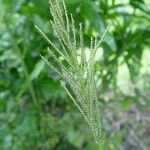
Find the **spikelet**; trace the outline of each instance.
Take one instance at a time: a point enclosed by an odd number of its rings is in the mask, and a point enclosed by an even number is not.
[[[48,47],[48,53],[53,59],[53,60],[57,65],[57,67],[54,67],[53,63],[48,61],[45,57],[41,56],[46,63],[61,79],[62,85],[70,97],[81,113],[91,129],[96,143],[99,143],[101,138],[101,122],[100,105],[97,96],[95,80],[94,75],[94,63],[96,52],[104,38],[105,35],[109,28],[108,26],[102,38],[98,42],[97,37],[95,39],[91,37],[90,55],[89,60],[87,58],[84,45],[84,40],[83,27],[81,23],[79,25],[79,36],[80,42],[77,41],[75,23],[72,15],[69,16],[67,12],[67,8],[65,4],[64,0],[63,1],[61,6],[57,0],[50,0],[50,12],[54,20],[51,20],[51,24],[53,28],[56,33],[61,48],[59,48],[36,26],[35,26],[38,31],[43,37],[50,45],[53,49],[53,51]],[[59,57],[62,57],[67,63],[67,64],[60,61]],[[59,54],[56,57],[55,53]]]

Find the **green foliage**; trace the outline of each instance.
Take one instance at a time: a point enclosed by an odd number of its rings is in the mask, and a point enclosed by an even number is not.
[[[71,102],[66,93],[59,83],[59,77],[41,61],[39,54],[47,58],[57,69],[58,67],[47,54],[47,49],[48,45],[36,31],[34,25],[35,23],[53,42],[60,49],[60,45],[52,26],[49,22],[49,3],[45,0],[38,1],[34,0],[30,1],[26,0],[0,0],[0,149],[5,150],[20,150],[33,149],[31,150],[44,149],[48,150],[55,149],[61,150],[72,149],[98,149],[94,143],[89,129],[85,124],[80,114],[76,108]],[[102,129],[104,132],[104,142],[103,150],[127,149],[148,150],[150,146],[148,130],[150,129],[149,122],[150,103],[149,94],[150,89],[149,78],[150,74],[149,69],[150,62],[149,61],[150,34],[149,25],[150,16],[149,3],[147,0],[127,0],[123,1],[119,0],[65,0],[70,15],[72,13],[77,27],[82,21],[84,25],[84,42],[86,46],[87,56],[89,51],[91,38],[97,36],[100,40],[108,24],[113,24],[105,37],[100,48],[97,52],[94,68],[97,92],[98,94],[98,102],[103,102],[102,115],[102,120],[103,124]],[[79,41],[79,31],[76,30],[77,41]],[[68,67],[67,62],[63,62],[65,66]],[[53,53],[58,57],[58,53]]]

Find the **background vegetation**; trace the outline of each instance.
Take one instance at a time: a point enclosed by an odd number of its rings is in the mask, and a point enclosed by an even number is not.
[[[56,36],[52,29],[49,22],[50,18],[49,9],[49,5],[47,0],[0,0],[0,149],[3,150],[63,150],[70,149],[74,150],[78,149],[93,150],[97,149],[90,132],[80,113],[61,86],[58,78],[44,63],[38,54],[47,55],[46,50],[47,44],[35,29],[34,24],[38,25],[49,37],[53,41],[57,44]],[[105,30],[108,24],[113,24],[103,43],[97,56],[97,60],[95,66],[95,71],[98,94],[99,98],[103,103],[103,108],[102,112],[103,116],[104,146],[104,150],[149,150],[150,146],[150,66],[150,0],[70,0],[66,0],[69,12],[73,14],[77,27],[80,22],[84,22],[85,42],[90,45],[90,36],[99,35],[100,38]]]

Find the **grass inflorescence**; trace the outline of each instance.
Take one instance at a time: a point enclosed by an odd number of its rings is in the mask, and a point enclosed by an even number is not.
[[[72,15],[68,15],[67,9],[64,0],[63,0],[61,4],[56,0],[50,0],[50,12],[52,16],[51,24],[57,36],[59,44],[61,45],[61,48],[56,45],[40,30],[38,26],[35,26],[36,28],[43,37],[50,45],[47,49],[49,54],[53,59],[53,60],[57,65],[57,67],[52,64],[54,64],[45,57],[41,56],[46,63],[60,78],[62,85],[74,103],[82,114],[92,131],[96,143],[99,143],[101,138],[101,112],[100,105],[98,101],[95,81],[94,74],[94,62],[96,53],[108,29],[107,27],[106,31],[100,40],[96,38],[91,37],[90,51],[90,55],[87,57],[85,49],[83,27],[81,22],[78,27],[79,29],[79,38],[77,38],[77,29],[75,26],[75,22]]]

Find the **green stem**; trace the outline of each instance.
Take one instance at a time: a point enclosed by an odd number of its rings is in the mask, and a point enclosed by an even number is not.
[[[7,22],[6,20],[5,24],[8,31],[10,35],[11,41],[14,48],[14,49],[18,55],[23,68],[24,69],[24,73],[27,81],[29,81],[29,90],[32,98],[35,105],[36,107],[37,105],[37,101],[35,92],[33,86],[32,82],[30,80],[30,76],[26,65],[22,56],[20,48],[19,48],[17,43],[12,33],[10,28],[9,27],[7,23]]]

